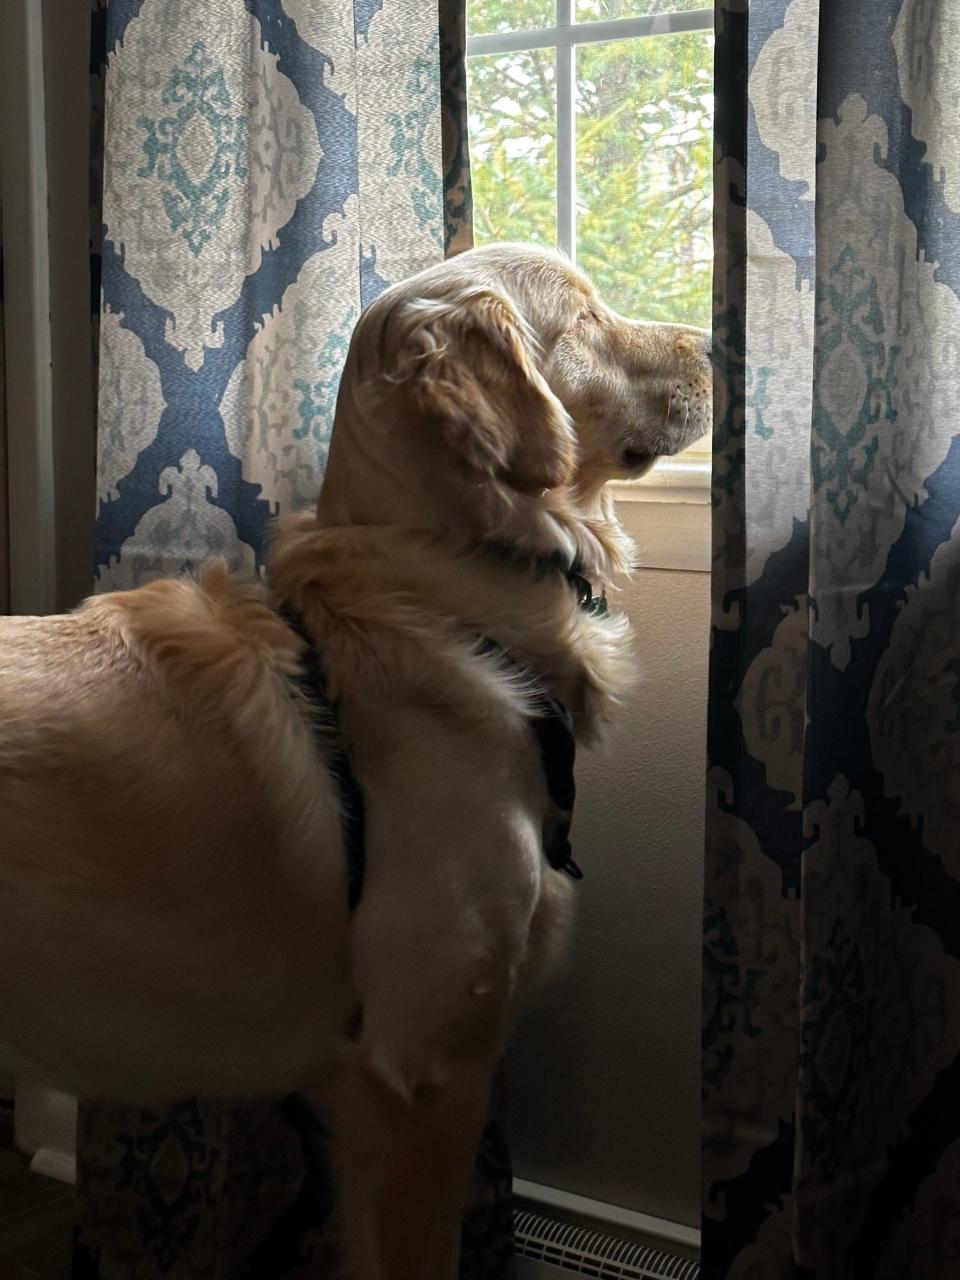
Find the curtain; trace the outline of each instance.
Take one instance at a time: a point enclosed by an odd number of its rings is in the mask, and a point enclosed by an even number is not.
[[[943,1280],[960,1275],[960,444],[960,10],[949,0],[721,0],[717,11],[714,546],[704,945],[703,1276],[772,1279]]]
[[[99,359],[97,589],[129,588],[219,554],[248,576],[262,570],[267,523],[276,515],[315,501],[327,453],[340,370],[358,313],[386,286],[471,243],[470,193],[465,121],[464,14],[459,0],[442,0],[438,9],[410,0],[94,0],[91,59],[94,150],[91,187],[95,358]],[[234,1107],[185,1100],[161,1113],[114,1107],[82,1107],[78,1160],[79,1221],[73,1254],[76,1280],[230,1280],[329,1275],[324,1225],[333,1198],[323,1123],[299,1098]],[[511,1274],[510,1160],[496,1122],[484,1136],[464,1225],[463,1276],[496,1280]]]
[[[267,522],[277,513],[315,501],[326,456],[341,365],[358,312],[386,286],[442,257],[445,231],[441,152],[438,11],[413,0],[247,0],[111,0],[106,13],[107,50],[100,339],[97,559],[99,589],[126,588],[216,553],[251,574],[261,564]]]

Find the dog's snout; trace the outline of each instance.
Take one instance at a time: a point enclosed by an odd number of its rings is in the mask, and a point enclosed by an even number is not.
[[[712,364],[712,337],[709,331],[692,329],[688,329],[676,335],[674,342],[674,348],[677,355],[683,359],[691,359],[699,363]]]

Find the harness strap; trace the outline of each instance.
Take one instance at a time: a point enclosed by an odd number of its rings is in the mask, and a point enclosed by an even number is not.
[[[317,713],[312,726],[317,751],[326,764],[338,789],[348,884],[348,902],[351,912],[357,908],[362,895],[366,861],[365,795],[353,771],[340,728],[336,707],[328,696],[326,675],[318,652],[303,625],[301,617],[287,604],[278,609],[281,617],[303,642],[300,673],[296,678],[299,689]],[[578,880],[584,875],[572,856],[570,833],[576,794],[574,770],[576,750],[572,716],[560,702],[542,690],[538,693],[538,712],[531,720],[531,730],[539,747],[548,795],[560,817],[544,840],[544,854],[550,866]],[[519,671],[524,670],[514,658],[493,641],[485,637],[478,648],[480,653],[496,653],[504,663]]]
[[[363,792],[352,768],[349,756],[345,748],[335,704],[328,697],[326,675],[317,650],[305,629],[301,618],[291,607],[284,605],[279,611],[282,618],[303,642],[300,673],[296,679],[301,691],[318,714],[313,721],[313,736],[318,753],[325,762],[338,789],[348,885],[348,904],[351,911],[355,910],[361,899],[365,875],[366,845],[365,803]]]
[[[539,747],[548,795],[560,816],[544,843],[544,854],[550,866],[567,874],[577,881],[585,875],[573,858],[570,837],[576,794],[575,773],[576,744],[571,713],[563,704],[541,689],[537,695],[538,713],[530,720],[530,727]],[[496,653],[501,660],[519,673],[525,673],[525,668],[491,639],[485,637],[479,647],[480,654]]]
[[[570,835],[576,791],[574,770],[576,747],[571,715],[568,710],[553,698],[544,695],[545,712],[534,719],[531,726],[540,748],[548,794],[562,817],[545,843],[545,855],[552,868],[563,871],[577,881],[585,875],[573,858]]]

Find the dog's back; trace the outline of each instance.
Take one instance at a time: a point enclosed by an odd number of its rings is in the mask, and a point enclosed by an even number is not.
[[[215,574],[205,588],[186,581],[158,583],[139,592],[104,597],[65,617],[0,620],[0,1056],[86,1095],[144,1102],[198,1092],[224,1097],[277,1092],[316,1077],[330,1028],[348,1017],[345,934],[348,918],[335,794],[314,754],[310,735],[283,681],[295,641],[275,616]]]

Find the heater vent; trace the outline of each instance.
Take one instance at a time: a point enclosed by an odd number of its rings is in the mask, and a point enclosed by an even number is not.
[[[698,1280],[700,1273],[699,1262],[666,1253],[659,1249],[631,1242],[606,1233],[590,1230],[559,1219],[524,1210],[517,1210],[514,1224],[517,1256],[540,1261],[579,1276],[587,1276],[603,1280]]]

